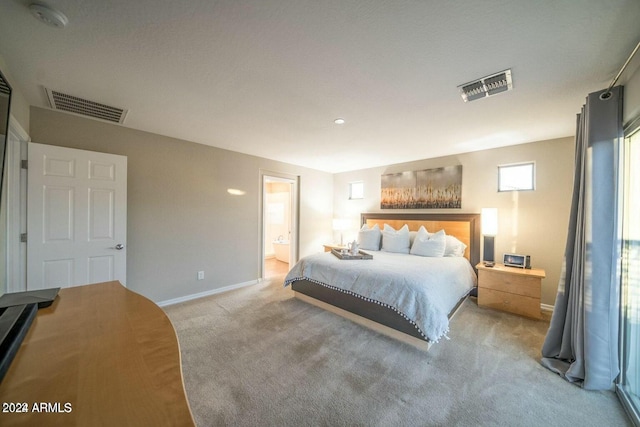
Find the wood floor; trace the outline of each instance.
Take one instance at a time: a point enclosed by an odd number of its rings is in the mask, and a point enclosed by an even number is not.
[[[265,260],[265,278],[270,278],[275,276],[286,275],[289,270],[289,264],[278,260],[275,258],[269,258]]]

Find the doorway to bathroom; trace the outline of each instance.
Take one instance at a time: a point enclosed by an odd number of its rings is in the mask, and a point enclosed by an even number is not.
[[[277,276],[283,276],[288,272],[290,267],[297,259],[297,225],[298,219],[297,206],[298,178],[284,174],[269,172],[263,172],[262,177],[262,252],[262,277],[268,279]]]

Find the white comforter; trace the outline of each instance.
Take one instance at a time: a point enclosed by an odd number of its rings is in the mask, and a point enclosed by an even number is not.
[[[445,257],[435,258],[384,252],[371,252],[373,260],[341,260],[329,252],[321,253],[303,258],[294,266],[285,278],[285,286],[298,279],[306,279],[321,285],[357,296],[364,299],[380,303],[393,309],[415,324],[420,331],[429,341],[436,342],[448,333],[449,327],[448,315],[461,298],[465,296],[476,283],[476,275],[468,260],[462,257]]]

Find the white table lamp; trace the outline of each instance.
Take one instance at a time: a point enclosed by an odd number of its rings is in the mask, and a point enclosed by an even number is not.
[[[333,221],[333,230],[338,231],[340,231],[340,245],[342,246],[344,245],[343,240],[343,231],[349,229],[350,224],[349,220],[342,218],[334,218]]]

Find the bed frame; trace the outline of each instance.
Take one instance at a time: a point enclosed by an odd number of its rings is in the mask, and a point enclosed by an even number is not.
[[[296,297],[304,301],[339,315],[378,332],[416,347],[422,350],[428,350],[432,343],[425,339],[409,321],[393,310],[375,303],[344,293],[327,288],[306,280],[299,280],[292,283],[291,287]],[[366,224],[370,227],[377,224],[382,228],[385,223],[397,229],[407,224],[410,231],[417,231],[423,225],[428,231],[433,232],[444,229],[446,234],[455,236],[467,245],[465,256],[474,268],[480,259],[480,214],[440,214],[362,213],[361,218],[361,224]],[[465,296],[449,314],[450,320],[466,298]]]

